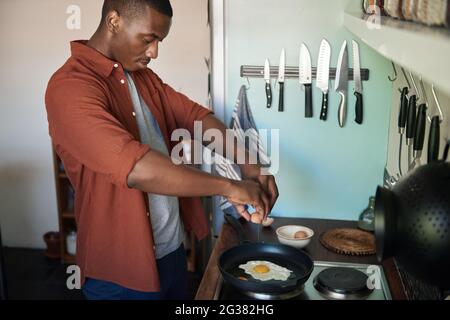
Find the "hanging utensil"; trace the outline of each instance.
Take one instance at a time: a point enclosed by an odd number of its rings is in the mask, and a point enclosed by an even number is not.
[[[267,108],[270,108],[272,104],[272,98],[271,81],[270,68],[270,64],[268,59],[266,59],[265,62],[264,70],[265,88],[267,104]]]
[[[420,98],[418,92],[418,91],[414,77],[410,71],[410,75],[413,85],[412,91],[410,92],[407,118],[406,129],[406,143],[408,147],[408,171],[411,170],[411,166],[413,161],[413,144],[414,140],[416,123],[417,111],[417,102]]]
[[[442,121],[443,123],[444,118],[440,104],[435,92],[434,87],[434,83],[432,86],[432,90],[436,105],[440,115],[436,115],[431,118],[430,132],[429,133],[427,161],[429,163],[438,161],[439,157],[440,141],[440,125]]]
[[[279,91],[279,106],[278,110],[281,112],[285,111],[284,110],[284,92],[285,72],[285,49],[283,48],[281,52],[280,58],[279,69],[278,77]]]
[[[403,142],[403,138],[405,131],[407,117],[408,111],[408,101],[407,97],[408,93],[409,92],[407,87],[404,87],[401,92],[400,102],[400,106],[398,120],[398,128],[400,136],[399,151],[398,164],[400,175],[403,175],[402,168],[402,161],[401,159]]]
[[[299,60],[299,81],[301,85],[304,85],[305,93],[305,118],[313,118],[312,97],[312,78],[311,57],[308,49],[304,43],[302,43],[301,46]]]
[[[359,46],[357,42],[353,40],[352,42],[353,50],[352,49],[353,55],[353,77],[355,86],[354,91],[354,95],[356,96],[355,113],[355,122],[362,125],[363,119],[363,97],[362,93],[363,93],[361,77],[360,62]]]
[[[421,165],[421,157],[424,143],[425,133],[426,119],[426,115],[427,105],[424,103],[419,106],[417,119],[416,126],[414,142],[414,158],[412,168],[413,169]]]
[[[341,98],[338,111],[338,119],[340,127],[344,127],[346,119],[347,111],[347,101],[348,79],[348,58],[347,41],[344,41],[342,45],[338,60],[336,74],[335,89],[339,94]]]
[[[322,106],[321,110],[320,119],[324,121],[327,119],[328,107],[328,99],[329,77],[329,72],[331,53],[331,48],[328,42],[324,38],[321,42],[318,59],[317,76],[316,86],[322,91]]]

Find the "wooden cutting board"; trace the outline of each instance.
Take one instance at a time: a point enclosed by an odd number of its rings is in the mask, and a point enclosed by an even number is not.
[[[368,255],[372,255],[376,253],[375,237],[372,233],[357,229],[345,228],[341,228],[339,229],[332,229],[322,233],[319,239],[322,245],[326,248],[339,254],[361,256]]]

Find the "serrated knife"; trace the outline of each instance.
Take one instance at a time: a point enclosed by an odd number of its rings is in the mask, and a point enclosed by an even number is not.
[[[281,112],[284,111],[284,92],[285,72],[285,49],[283,48],[281,52],[279,66],[278,80],[279,88],[279,106],[278,110]]]
[[[353,76],[355,88],[354,93],[356,97],[355,114],[355,122],[359,124],[363,124],[363,97],[362,93],[363,93],[361,77],[360,61],[359,46],[357,42],[353,40],[352,42],[353,62]]]
[[[312,80],[311,59],[310,54],[308,49],[304,43],[302,43],[301,46],[299,60],[299,81],[301,85],[304,85],[305,91],[305,118],[313,118],[312,97]]]
[[[267,108],[270,108],[272,104],[272,96],[271,85],[270,68],[270,64],[268,59],[265,60],[264,73],[264,78],[266,83],[265,87],[267,104]]]
[[[338,60],[337,68],[336,72],[335,91],[338,92],[341,98],[338,111],[338,118],[340,127],[344,127],[347,113],[347,101],[348,79],[348,58],[347,41],[344,41],[341,48]]]
[[[329,78],[329,72],[331,53],[331,48],[328,42],[324,38],[321,42],[319,53],[317,72],[317,80],[316,85],[322,92],[322,106],[321,110],[320,119],[324,121],[327,119],[328,107],[328,100]]]

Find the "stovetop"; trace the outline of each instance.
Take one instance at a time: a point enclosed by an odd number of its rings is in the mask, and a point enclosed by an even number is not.
[[[330,300],[331,298],[326,296],[315,288],[314,284],[314,280],[321,271],[334,267],[338,267],[351,268],[365,273],[369,278],[373,290],[365,297],[355,299],[366,300],[390,300],[392,299],[384,272],[382,266],[378,265],[357,264],[351,263],[328,262],[316,261],[315,260],[313,272],[305,284],[301,293],[290,299],[297,300]],[[244,294],[225,282],[221,276],[215,293],[214,300],[251,300],[255,298]],[[261,299],[268,299],[263,295],[257,297]]]

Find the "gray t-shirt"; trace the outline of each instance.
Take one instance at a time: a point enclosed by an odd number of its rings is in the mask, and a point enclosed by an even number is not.
[[[159,259],[174,251],[180,246],[184,239],[184,230],[179,212],[179,203],[177,197],[154,194],[148,193],[150,209],[150,215],[156,249],[156,258]],[[141,97],[138,92],[131,76],[128,72],[125,72],[135,112],[142,143],[148,144],[154,150],[156,150],[165,155],[169,156],[169,153],[157,121],[153,116],[145,102]]]

